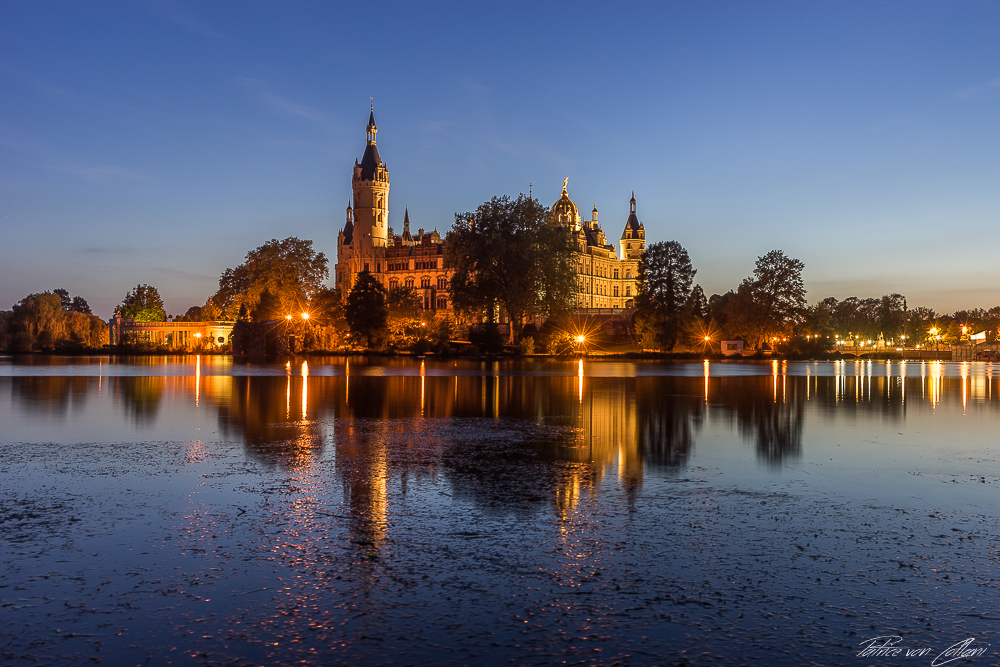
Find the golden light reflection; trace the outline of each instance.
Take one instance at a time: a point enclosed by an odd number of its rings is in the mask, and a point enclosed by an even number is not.
[[[303,361],[301,368],[302,382],[302,396],[301,400],[302,420],[306,420],[308,417],[308,384],[309,370],[307,361]]]
[[[582,403],[583,395],[583,381],[584,373],[583,360],[582,358],[578,360],[578,399],[580,403]]]
[[[196,384],[195,391],[196,407],[200,407],[200,382],[201,374],[200,370],[201,366],[201,359],[200,355],[196,355]]]
[[[969,362],[962,362],[960,366],[960,372],[962,387],[961,391],[962,393],[962,400],[963,414],[966,414],[968,397],[968,388],[969,366]]]
[[[773,396],[773,402],[777,404],[777,387],[778,365],[778,361],[774,360],[772,363],[772,374]]]
[[[425,414],[425,377],[426,375],[425,360],[421,358],[420,371],[420,415],[422,419]]]
[[[709,399],[709,387],[710,365],[709,361],[706,359],[703,363],[704,371],[704,395],[705,403],[707,406]]]

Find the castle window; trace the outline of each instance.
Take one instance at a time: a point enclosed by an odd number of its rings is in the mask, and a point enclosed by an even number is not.
[[[445,298],[439,298],[437,302],[437,308],[440,309],[447,309],[447,299]]]
[[[414,279],[412,278],[407,278],[405,282],[405,287],[408,289],[413,289],[414,285]]]
[[[443,277],[438,277],[437,287],[439,290],[443,290],[447,289],[447,279]]]
[[[631,296],[631,286],[625,286],[625,296],[627,297]]]
[[[616,269],[614,271],[614,279],[619,279],[619,271],[620,270]]]
[[[618,286],[615,286],[613,292],[613,296],[618,297],[619,295],[619,290]]]
[[[398,288],[399,284],[399,283],[398,279],[394,279],[390,280],[390,289],[394,289]]]
[[[369,270],[369,263],[364,263],[364,267],[363,270],[364,272],[368,272]]]
[[[631,279],[631,269],[626,269],[626,279]]]
[[[421,287],[424,288],[430,288],[430,278],[425,277],[421,279]]]

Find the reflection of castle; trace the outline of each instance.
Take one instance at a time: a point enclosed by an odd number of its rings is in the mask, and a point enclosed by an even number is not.
[[[411,232],[408,210],[404,211],[403,230],[398,236],[388,224],[388,198],[390,187],[387,166],[381,159],[376,142],[377,129],[372,108],[367,128],[367,143],[361,160],[355,163],[352,179],[353,202],[347,206],[345,225],[338,235],[337,262],[334,271],[335,286],[346,294],[353,285],[358,273],[369,270],[385,287],[402,286],[414,289],[424,310],[451,312],[449,281],[452,273],[444,265],[444,240],[436,229],[428,234],[422,227],[414,236]],[[566,228],[572,236],[577,275],[575,300],[579,309],[608,309],[631,308],[638,289],[638,264],[645,247],[644,225],[637,219],[634,192],[618,249],[609,243],[599,224],[596,202],[589,221],[583,222],[576,205],[569,197],[565,179],[561,197],[551,208],[552,223]]]

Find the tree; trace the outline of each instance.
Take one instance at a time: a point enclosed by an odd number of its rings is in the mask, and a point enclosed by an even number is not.
[[[123,318],[146,322],[159,322],[166,321],[166,315],[163,302],[156,287],[145,284],[139,284],[123,298],[120,308],[120,314]]]
[[[73,297],[71,305],[68,310],[84,314],[92,314],[92,311],[87,301],[81,296],[78,295]]]
[[[695,285],[688,299],[686,308],[692,318],[705,322],[709,320],[709,305],[703,290],[700,285]]]
[[[727,327],[741,334],[757,348],[768,336],[790,333],[793,326],[802,320],[806,305],[804,285],[802,275],[804,264],[799,260],[787,257],[781,250],[774,250],[757,259],[754,274],[743,281],[734,298],[727,308]]]
[[[688,252],[677,241],[656,242],[647,246],[639,265],[640,292],[637,300],[638,312],[634,320],[638,331],[643,332],[644,339],[651,335],[656,339],[661,349],[669,350],[673,348],[681,332],[687,325],[689,318],[685,312],[692,292],[692,283],[696,270],[692,268]],[[705,300],[702,292],[701,301]]]
[[[311,240],[302,240],[295,237],[289,237],[281,241],[273,239],[246,254],[245,261],[234,269],[227,268],[220,278],[218,291],[211,299],[220,316],[234,320],[242,305],[250,312],[257,310],[265,293],[270,295],[266,307],[257,311],[260,316],[271,317],[303,312],[309,302],[323,287],[323,282],[329,275],[327,257],[313,249]]]
[[[72,300],[69,293],[67,289],[61,288],[56,288],[52,293],[59,296],[62,310],[67,311],[71,309],[72,304]]]
[[[78,312],[86,314],[92,314],[91,308],[85,299],[81,296],[76,296],[71,298],[69,293],[66,289],[58,288],[51,292],[59,296],[62,310],[67,311]]]
[[[63,309],[64,296],[56,291],[29,295],[17,303],[9,313],[4,314],[0,335],[0,350],[16,352],[27,352],[33,349],[46,350],[69,350],[85,348],[95,349],[106,343],[108,331],[106,323],[92,314]]]
[[[447,236],[445,265],[453,269],[451,292],[455,307],[462,313],[485,313],[491,322],[495,321],[495,308],[502,307],[510,319],[510,342],[519,334],[526,316],[544,316],[566,312],[572,307],[575,280],[572,262],[572,248],[568,231],[550,222],[548,209],[535,200],[521,194],[515,201],[506,196],[496,197],[482,204],[473,212],[457,214],[454,226]]]
[[[386,305],[388,309],[388,319],[387,326],[391,340],[397,343],[403,341],[408,328],[412,328],[418,321],[420,306],[420,302],[412,289],[402,285],[398,285],[386,291]]]
[[[386,291],[370,272],[364,271],[358,274],[354,286],[348,296],[345,308],[345,316],[352,335],[356,340],[360,339],[370,348],[380,347],[385,341],[389,312],[386,302]]]

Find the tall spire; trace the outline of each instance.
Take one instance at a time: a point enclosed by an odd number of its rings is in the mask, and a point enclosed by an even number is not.
[[[634,195],[634,190],[632,190],[632,195],[630,201],[630,213],[634,214],[636,211],[636,201]]]
[[[367,138],[369,143],[374,145],[376,142],[376,138],[377,128],[374,117],[373,104],[373,100],[371,103],[370,117],[368,122],[367,131]]]

